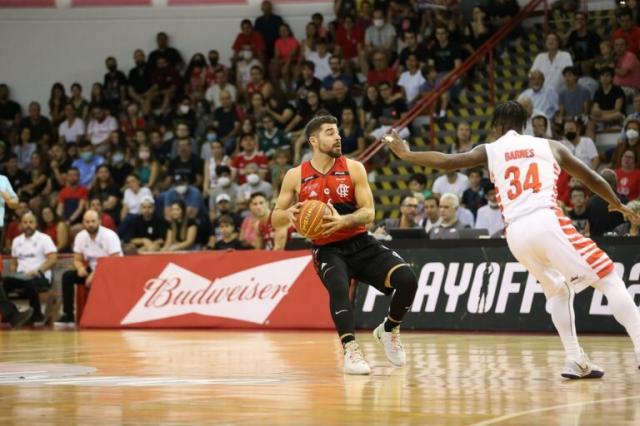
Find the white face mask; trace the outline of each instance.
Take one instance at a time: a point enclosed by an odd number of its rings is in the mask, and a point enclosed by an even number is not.
[[[253,54],[251,50],[243,50],[241,53],[243,59],[248,60],[250,60],[253,56]]]
[[[380,28],[384,26],[384,20],[382,19],[374,19],[373,22],[374,26],[378,28]]]
[[[260,181],[260,179],[258,175],[254,173],[250,173],[252,174],[247,175],[247,182],[251,185],[257,185]]]
[[[638,138],[639,134],[635,129],[628,129],[625,134],[627,139],[634,139]]]
[[[187,185],[182,184],[177,186],[176,185],[175,189],[178,194],[183,195],[186,193],[188,188]]]
[[[227,187],[230,185],[231,181],[229,177],[225,176],[218,178],[218,183],[223,187]]]
[[[146,151],[141,151],[143,152],[139,152],[139,158],[142,160],[148,160],[150,157],[150,152]]]
[[[188,105],[180,105],[179,110],[182,114],[187,114],[189,112],[190,108]]]

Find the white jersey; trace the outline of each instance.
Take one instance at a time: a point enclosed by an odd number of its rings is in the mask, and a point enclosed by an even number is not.
[[[521,135],[514,131],[510,131],[494,142],[485,145],[488,159],[488,166],[491,180],[495,185],[497,192],[497,200],[499,204],[507,226],[516,219],[541,209],[557,208],[557,180],[561,170],[553,155],[548,140],[525,135]]]

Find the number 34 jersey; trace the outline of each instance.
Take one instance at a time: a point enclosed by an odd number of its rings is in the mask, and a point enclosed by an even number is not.
[[[561,170],[553,155],[548,140],[525,135],[521,135],[514,131],[510,131],[494,142],[485,145],[488,159],[490,178],[497,190],[497,200],[499,204],[506,224],[540,209],[557,208],[557,180]]]

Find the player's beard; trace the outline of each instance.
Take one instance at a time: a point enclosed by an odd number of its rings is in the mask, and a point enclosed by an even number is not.
[[[341,149],[341,145],[336,146],[332,146],[331,148],[327,149],[320,149],[320,152],[329,156],[333,158],[337,158],[341,156],[342,154]]]

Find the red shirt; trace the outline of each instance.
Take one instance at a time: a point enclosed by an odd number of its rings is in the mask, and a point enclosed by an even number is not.
[[[353,213],[359,208],[355,199],[355,189],[348,170],[346,157],[342,156],[335,160],[333,167],[325,174],[320,173],[313,168],[309,160],[301,165],[301,185],[299,199],[302,202],[308,199],[314,199],[322,201],[326,203],[330,201],[340,215]],[[314,245],[323,245],[334,242],[345,240],[368,231],[365,226],[360,225],[355,227],[341,229],[327,237],[322,237],[312,241]]]
[[[233,44],[232,49],[236,52],[240,52],[244,45],[250,45],[255,57],[258,57],[266,49],[264,40],[261,34],[255,31],[251,31],[253,32],[248,36],[241,32],[237,36]]]
[[[257,232],[262,241],[262,249],[269,250],[273,250],[275,243],[275,230],[271,222],[272,212],[270,212],[268,216],[267,220],[263,221],[264,220],[259,221],[258,226]],[[291,226],[288,230],[287,241],[290,239],[291,235],[294,230]]]
[[[614,40],[617,38],[623,38],[626,40],[627,50],[635,54],[640,57],[640,27],[634,26],[630,31],[624,31],[621,27],[613,31],[612,38]]]
[[[358,53],[358,45],[364,43],[364,31],[359,25],[355,25],[350,34],[344,26],[345,25],[338,24],[336,28],[336,43],[341,49],[345,59],[351,59],[357,57]]]
[[[109,214],[105,213],[103,213],[101,217],[101,225],[105,227],[114,231],[118,231],[117,230],[115,223],[113,219]]]
[[[620,168],[615,170],[618,181],[617,186],[617,192],[626,196],[630,200],[634,200],[640,196],[640,169],[634,169],[629,172],[627,172]]]
[[[152,86],[157,85],[160,90],[165,90],[177,86],[180,82],[180,76],[174,67],[168,66],[167,68],[161,69],[156,69],[152,71],[151,76],[151,82]]]
[[[378,71],[374,69],[370,70],[367,75],[367,84],[372,85],[376,85],[384,81],[388,82],[392,88],[395,88],[397,78],[396,71],[392,68],[387,68],[381,71]]]
[[[246,181],[245,172],[245,168],[248,164],[253,163],[257,164],[260,170],[268,170],[268,160],[267,156],[260,151],[256,151],[253,155],[247,156],[242,152],[233,157],[231,164],[231,168],[237,169],[238,181],[239,184],[244,184]]]

